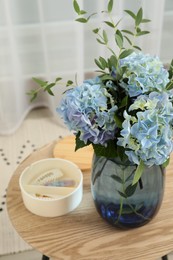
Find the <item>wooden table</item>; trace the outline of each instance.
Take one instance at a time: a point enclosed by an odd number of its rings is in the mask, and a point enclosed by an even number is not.
[[[52,157],[52,153],[55,143],[52,143],[33,153],[29,157],[25,159],[15,172],[10,181],[7,194],[7,205],[9,216],[14,227],[23,239],[34,248],[43,254],[58,260],[121,260],[154,260],[162,256],[167,254],[173,250],[173,169],[173,159],[167,170],[166,187],[164,199],[161,209],[155,218],[149,223],[142,227],[125,231],[114,228],[102,220],[96,211],[92,199],[90,189],[90,172],[84,172],[84,196],[82,201],[78,208],[71,213],[64,216],[52,218],[39,217],[29,212],[23,204],[18,182],[21,171],[32,162],[45,158]]]

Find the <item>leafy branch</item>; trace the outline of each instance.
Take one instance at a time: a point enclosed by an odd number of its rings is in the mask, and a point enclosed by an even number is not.
[[[51,82],[51,83],[47,81],[42,80],[37,78],[33,78],[33,79],[39,86],[38,88],[34,89],[30,90],[32,91],[27,92],[27,96],[28,94],[31,98],[30,99],[31,102],[35,100],[37,97],[40,91],[42,91],[46,92],[50,95],[54,96],[54,94],[52,90],[52,88],[54,88],[62,79],[61,77],[57,77],[54,82]],[[73,81],[69,80],[64,84],[62,85],[65,85],[67,87],[73,85]]]
[[[129,10],[124,10],[134,21],[134,31],[126,30],[120,30],[118,27],[122,19],[115,23],[112,16],[112,12],[113,8],[114,0],[109,0],[107,6],[107,10],[101,12],[108,14],[108,20],[105,20],[104,23],[113,30],[114,37],[116,46],[119,48],[119,52],[120,53],[116,54],[109,44],[109,39],[107,34],[104,29],[98,28],[93,29],[93,32],[97,35],[96,39],[99,44],[105,45],[107,49],[111,52],[112,56],[106,61],[102,56],[95,60],[95,62],[103,74],[111,71],[113,65],[117,72],[121,77],[122,71],[119,70],[119,61],[124,58],[130,55],[135,50],[133,49],[141,50],[140,46],[135,45],[135,41],[137,37],[144,35],[149,33],[149,31],[145,31],[141,29],[141,24],[150,22],[150,20],[143,18],[143,10],[141,7],[136,14]],[[86,11],[80,9],[79,5],[76,0],[74,0],[73,3],[74,9],[79,17],[75,20],[82,23],[87,23],[94,14],[95,16],[96,12],[86,17],[87,13]],[[125,48],[125,43],[128,43],[129,48]],[[111,63],[113,59],[113,64]],[[118,74],[117,77],[118,79]]]
[[[167,90],[169,90],[173,89],[173,61],[172,59],[170,66],[168,70],[169,76],[170,81],[168,83],[166,87]]]

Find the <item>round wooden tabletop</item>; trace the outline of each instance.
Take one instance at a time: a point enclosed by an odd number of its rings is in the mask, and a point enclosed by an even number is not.
[[[98,214],[94,206],[90,190],[90,172],[84,172],[84,195],[81,204],[72,212],[64,216],[52,218],[39,217],[29,212],[25,207],[23,203],[19,187],[19,177],[23,169],[34,161],[49,157],[53,157],[53,150],[56,143],[54,142],[33,153],[21,163],[12,177],[8,187],[7,198],[7,202],[8,214],[15,229],[24,240],[34,248],[43,254],[53,258],[55,260],[109,260],[113,259],[130,260],[144,260],[148,259],[153,260],[167,254],[173,250],[173,205],[172,201],[173,195],[173,163],[170,164],[167,170],[165,194],[161,209],[154,219],[149,223],[142,227],[125,231],[117,229],[104,222]]]

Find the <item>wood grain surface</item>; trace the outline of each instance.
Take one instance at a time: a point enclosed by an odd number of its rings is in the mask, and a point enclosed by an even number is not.
[[[91,145],[90,146],[82,147],[84,148],[77,150],[75,153],[75,137],[74,135],[72,136],[68,136],[62,139],[58,140],[53,150],[53,155],[55,158],[57,157],[72,161],[73,162],[78,165],[81,170],[90,170],[91,168],[92,159],[93,155],[93,149]]]
[[[155,260],[173,250],[173,165],[172,161],[167,170],[166,177],[166,186],[164,198],[160,211],[150,223],[142,227],[125,231],[113,227],[103,221],[96,211],[92,199],[90,189],[90,172],[84,172],[84,194],[82,202],[76,210],[64,216],[53,218],[40,217],[33,214],[28,211],[23,204],[18,182],[22,170],[31,163],[37,160],[44,158],[53,157],[53,149],[56,143],[52,143],[33,153],[17,168],[9,184],[7,195],[7,205],[9,216],[14,227],[22,238],[35,249],[55,260],[136,260]]]

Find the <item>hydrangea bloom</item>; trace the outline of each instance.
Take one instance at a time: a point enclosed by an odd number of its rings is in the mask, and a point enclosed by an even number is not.
[[[107,141],[115,138],[116,125],[114,119],[114,114],[117,109],[117,107],[114,103],[113,97],[109,94],[107,90],[98,77],[93,80],[84,81],[82,85],[67,91],[61,102],[60,106],[57,110],[63,118],[65,123],[71,131],[72,129],[75,134],[80,133],[80,139],[87,143],[88,141],[95,144],[99,144],[106,145]]]
[[[101,76],[83,82],[83,84],[67,91],[62,100],[60,106],[57,110],[60,114],[68,128],[74,132],[80,140],[84,141],[87,146],[88,143],[104,145],[107,152],[114,148],[111,144],[107,145],[109,140],[113,140],[115,145],[114,157],[121,151],[118,146],[124,147],[124,151],[130,161],[138,165],[140,164],[140,161],[149,166],[163,164],[169,158],[170,154],[173,150],[173,143],[172,139],[173,133],[173,107],[172,103],[173,97],[173,90],[166,87],[169,80],[168,72],[164,68],[158,57],[154,57],[140,53],[134,53],[120,61],[120,66],[125,69],[121,76],[117,76],[115,68],[111,69],[111,74],[106,74],[104,80]]]
[[[164,91],[165,87],[169,81],[169,76],[167,70],[163,68],[163,64],[161,62],[158,57],[154,57],[149,55],[145,55],[142,53],[132,53],[131,55],[121,60],[121,66],[125,66],[127,68],[126,69],[121,80],[121,81],[120,85],[127,91],[130,97],[134,97],[142,94],[154,91],[158,91],[160,92]]]
[[[121,136],[118,141],[118,145],[120,145],[126,148],[126,155],[128,156],[129,160],[137,164],[138,164],[141,159],[146,165],[150,166],[155,164],[159,165],[163,163],[168,159],[171,152],[173,148],[173,144],[172,140],[173,132],[172,126],[173,118],[173,109],[172,104],[169,99],[169,95],[166,93],[151,92],[148,96],[139,96],[134,103],[130,106],[129,111],[141,110],[134,116],[129,116],[125,110],[124,114],[125,120],[123,123],[123,129],[121,132]]]

